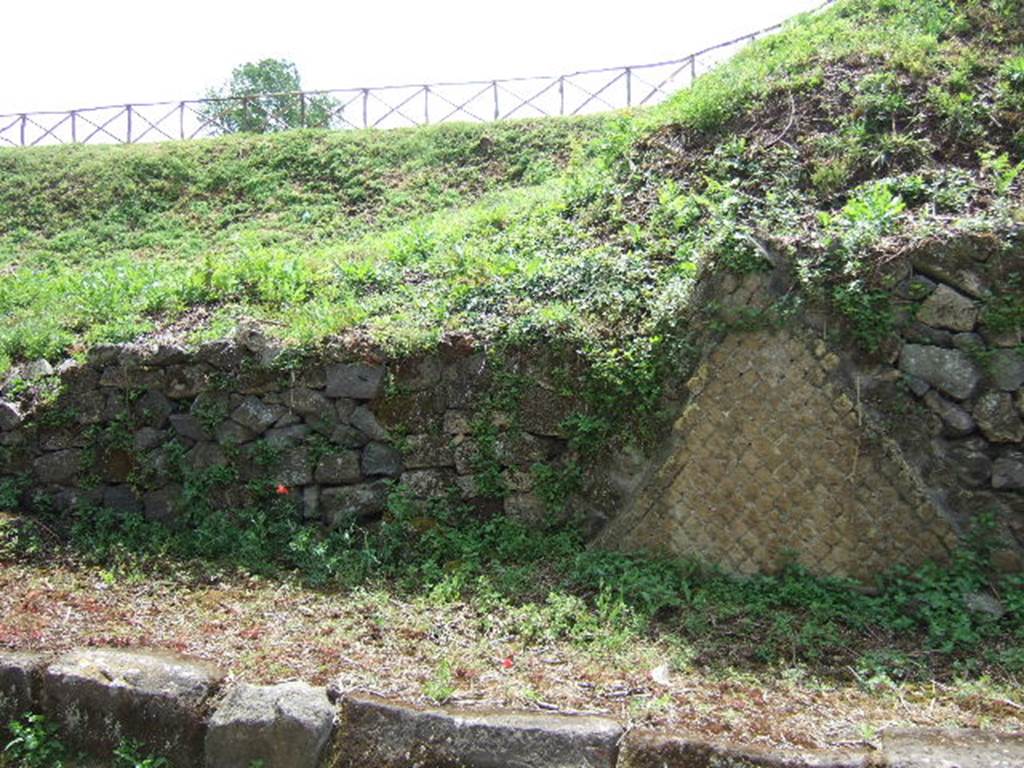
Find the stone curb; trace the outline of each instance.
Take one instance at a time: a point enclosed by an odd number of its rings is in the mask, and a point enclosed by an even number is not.
[[[885,731],[877,751],[812,751],[788,752],[707,741],[699,736],[642,729],[626,731],[620,723],[605,717],[528,712],[420,707],[362,694],[340,694],[332,700],[327,691],[298,681],[264,686],[239,683],[222,688],[224,674],[209,664],[164,651],[111,649],[83,649],[60,655],[0,651],[0,722],[5,723],[30,711],[42,713],[59,726],[62,740],[71,748],[106,758],[122,738],[138,740],[144,751],[165,756],[174,768],[248,768],[256,760],[265,768],[542,768],[984,768],[1019,768],[1024,765],[1024,734],[1000,734],[974,730],[913,729]]]

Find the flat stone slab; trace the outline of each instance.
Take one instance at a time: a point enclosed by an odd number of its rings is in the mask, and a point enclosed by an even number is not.
[[[335,722],[335,710],[327,697],[325,689],[313,687],[303,682],[291,682],[277,685],[263,686],[240,684],[230,690],[210,720],[205,742],[205,768],[248,768],[257,762],[264,768],[315,768],[322,763],[333,733]]]
[[[614,766],[623,729],[617,722],[599,717],[474,711],[470,710],[422,709],[367,696],[348,696],[343,700],[339,742],[339,766],[347,768],[503,768],[610,768]]]
[[[711,742],[698,738],[655,731],[635,730],[629,732],[623,741],[617,768],[866,768],[885,764],[872,759],[867,752],[846,752],[804,751],[790,753],[724,743]]]
[[[113,649],[82,649],[65,654],[45,669],[42,686],[43,710],[59,727],[62,738],[70,747],[106,757],[123,741],[129,739],[140,742],[146,751],[166,757],[173,766],[193,768],[202,764],[208,702],[221,684],[224,674],[212,666],[168,652]]]
[[[0,732],[4,731],[8,722],[20,718],[27,713],[38,711],[42,672],[49,659],[43,653],[15,652],[0,652]]]
[[[881,737],[882,748],[888,768],[1019,768],[1024,765],[1024,734],[1001,734],[969,729],[901,729],[884,731]]]

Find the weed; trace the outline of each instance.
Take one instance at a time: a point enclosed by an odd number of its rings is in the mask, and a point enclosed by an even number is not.
[[[67,751],[57,734],[57,727],[46,719],[43,715],[31,713],[24,715],[21,719],[10,722],[8,728],[13,738],[5,746],[3,752],[4,759],[13,761],[13,765],[19,768],[62,768],[67,757]]]
[[[443,704],[449,700],[457,689],[454,679],[451,663],[447,660],[442,660],[437,665],[431,678],[422,685],[423,694],[438,704]]]

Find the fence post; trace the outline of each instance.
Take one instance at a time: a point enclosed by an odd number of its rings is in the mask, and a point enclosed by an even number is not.
[[[564,88],[565,82],[565,78],[563,74],[558,80],[559,106],[559,115],[564,117],[565,111],[565,92]]]
[[[72,143],[77,143],[77,113],[73,109],[70,113],[71,129],[71,135]]]
[[[632,107],[632,93],[631,74],[631,70],[630,66],[625,68],[626,88],[626,93],[627,107]]]
[[[183,141],[185,137],[184,123],[185,114],[185,103],[183,100],[179,105],[179,123],[180,137]]]
[[[423,85],[424,101],[424,125],[429,124],[430,120],[429,115],[429,98],[430,90],[429,85]]]
[[[27,119],[27,114],[23,113],[20,118],[20,145],[25,146],[26,133]]]
[[[498,120],[500,115],[499,106],[499,100],[498,85],[496,80],[492,81],[492,85],[494,108],[494,119]]]
[[[306,100],[304,92],[300,92],[299,96],[300,98],[300,128],[306,128],[307,118]]]
[[[125,107],[127,118],[127,143],[130,144],[132,143],[132,105],[128,104]]]
[[[691,55],[690,62],[690,70],[691,78],[690,85],[693,84],[696,78],[696,57]]]
[[[362,91],[362,111],[363,127],[368,128],[368,105],[369,89],[365,88]]]

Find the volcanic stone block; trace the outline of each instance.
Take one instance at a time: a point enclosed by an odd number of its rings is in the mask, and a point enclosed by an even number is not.
[[[977,367],[967,354],[959,350],[916,344],[906,344],[901,352],[899,364],[902,371],[925,381],[954,398],[962,400],[973,395],[982,377]]]
[[[232,412],[231,419],[258,435],[268,429],[284,414],[286,409],[279,405],[266,403],[254,396],[249,396]]]
[[[917,319],[927,325],[962,332],[971,331],[977,322],[978,314],[978,308],[975,302],[945,285],[939,285],[935,291],[924,301],[917,314]]]
[[[0,728],[6,728],[7,723],[21,717],[25,714],[38,711],[42,672],[46,665],[48,659],[42,654],[23,652],[0,652]]]
[[[505,768],[513,765],[517,768],[610,768],[614,765],[623,728],[614,721],[599,717],[544,714],[420,709],[367,696],[349,695],[343,701],[338,764],[344,768],[406,768],[415,764],[436,768]]]
[[[315,479],[317,483],[332,485],[339,485],[357,483],[362,477],[360,466],[360,454],[356,451],[345,451],[324,456],[320,461],[315,472]]]
[[[44,712],[59,726],[63,739],[73,748],[108,757],[119,744],[129,739],[141,742],[145,751],[164,756],[177,768],[192,768],[202,764],[208,701],[220,686],[224,674],[210,665],[167,652],[111,649],[84,649],[71,652],[47,667],[44,674],[42,696]]]
[[[363,474],[371,477],[375,476],[396,477],[402,473],[402,454],[393,446],[380,442],[371,442],[363,450],[361,464]]]
[[[33,469],[37,479],[44,483],[64,484],[73,479],[80,469],[82,457],[82,452],[74,449],[61,450],[41,456],[33,462]]]
[[[323,488],[320,495],[320,510],[323,520],[327,525],[336,526],[351,520],[367,520],[381,515],[385,511],[390,486],[386,481],[347,486]]]
[[[930,729],[912,728],[888,730],[882,733],[881,748],[884,765],[894,768],[945,768],[950,765],[959,768],[1018,768],[1024,764],[1024,736],[1017,734],[1004,734],[972,729]]]
[[[335,714],[324,689],[314,688],[303,682],[292,682],[269,686],[239,685],[231,689],[212,717],[205,742],[206,768],[248,768],[257,762],[264,768],[316,768],[327,751],[334,728]]]
[[[23,420],[23,416],[18,405],[14,403],[5,401],[0,401],[0,430],[12,430],[20,426]]]
[[[363,363],[348,363],[327,367],[326,395],[330,397],[341,397],[366,400],[375,398],[382,392],[385,374],[385,368],[381,366],[368,365]]]
[[[974,407],[973,414],[982,432],[988,440],[998,443],[1010,443],[1024,441],[1024,424],[1014,405],[1012,397],[1008,393],[998,392],[989,392],[979,398]]]

